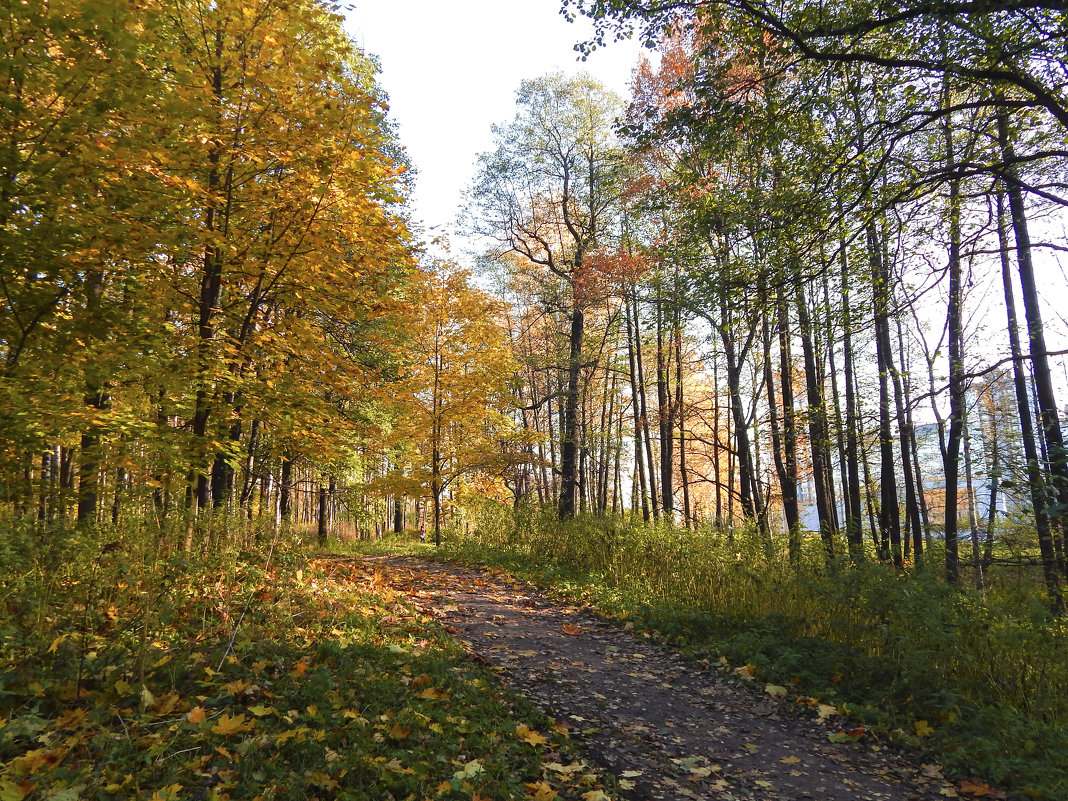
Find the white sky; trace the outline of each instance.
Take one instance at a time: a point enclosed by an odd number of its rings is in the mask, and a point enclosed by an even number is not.
[[[399,126],[400,137],[418,174],[413,203],[414,218],[428,228],[441,226],[429,234],[451,233],[463,192],[474,176],[476,154],[491,149],[491,124],[510,121],[515,115],[514,94],[521,80],[560,70],[569,74],[586,71],[625,98],[632,69],[637,62],[642,48],[631,42],[611,44],[593,54],[585,63],[579,62],[572,45],[585,38],[589,28],[584,19],[570,25],[560,14],[560,0],[356,0],[356,9],[348,11],[348,29],[365,51],[380,58],[382,70],[379,82],[390,98],[390,116]]]

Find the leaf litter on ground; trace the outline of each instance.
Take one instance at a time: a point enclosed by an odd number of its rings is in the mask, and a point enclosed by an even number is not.
[[[0,801],[63,801],[67,799],[329,799],[572,799],[605,797],[601,776],[576,756],[567,730],[503,687],[485,666],[473,662],[439,624],[411,604],[407,589],[386,581],[378,568],[351,561],[290,556],[265,569],[248,559],[220,569],[220,561],[171,560],[161,568],[113,567],[122,578],[104,591],[74,574],[32,614],[2,621],[10,635],[0,649]],[[556,771],[559,764],[576,764],[576,770]]]

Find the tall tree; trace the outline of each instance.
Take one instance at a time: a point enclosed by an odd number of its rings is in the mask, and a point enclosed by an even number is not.
[[[557,73],[534,80],[523,81],[517,93],[518,114],[512,123],[495,127],[496,150],[480,156],[478,174],[473,189],[473,203],[482,215],[474,228],[499,243],[498,254],[513,253],[547,271],[560,285],[566,299],[568,353],[566,359],[560,434],[560,492],[557,512],[562,519],[575,516],[579,475],[579,426],[586,313],[596,281],[588,261],[607,234],[618,193],[620,156],[611,126],[620,106],[619,99],[587,75],[569,79]]]

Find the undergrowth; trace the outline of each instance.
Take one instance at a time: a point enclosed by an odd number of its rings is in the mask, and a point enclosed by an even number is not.
[[[489,672],[468,660],[458,645],[374,569],[345,558],[311,558],[292,547],[204,554],[168,553],[128,535],[114,541],[115,532],[36,531],[7,526],[0,543],[0,800],[54,801],[140,799],[354,799],[397,800],[600,798],[600,777],[572,758],[566,732],[524,701],[505,692]]]
[[[792,695],[836,705],[879,736],[927,751],[958,778],[978,776],[1027,797],[1068,799],[1068,625],[1047,611],[1039,590],[991,575],[987,592],[949,587],[931,570],[896,571],[884,565],[825,567],[818,542],[810,543],[801,563],[792,566],[785,554],[748,532],[693,531],[591,520],[562,524],[550,517],[493,515],[468,534],[450,532],[439,555],[502,566],[643,628],[658,631],[667,641],[705,656],[725,659],[761,680],[790,688]]]

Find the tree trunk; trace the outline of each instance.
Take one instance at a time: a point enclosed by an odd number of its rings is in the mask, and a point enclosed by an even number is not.
[[[872,282],[877,362],[879,374],[879,411],[880,489],[879,524],[880,558],[886,561],[892,560],[895,567],[903,567],[900,520],[896,486],[897,466],[894,459],[890,399],[890,376],[894,369],[889,330],[889,275],[884,262],[875,224],[873,220],[867,224],[867,243]]]
[[[1060,510],[1068,508],[1068,455],[1062,435],[1045,340],[1037,287],[1031,256],[1031,246],[1026,209],[1020,184],[1015,175],[1013,150],[1009,133],[1007,116],[1003,111],[998,114],[999,141],[1006,165],[1006,188],[1009,200],[1010,216],[1016,241],[1017,261],[1025,313],[1034,386],[1037,397],[1040,422],[1048,450],[1050,481],[1050,488]],[[1059,513],[1060,533],[1055,533],[1051,525],[1051,534],[1062,578],[1068,577],[1068,551],[1065,547],[1066,530],[1068,526],[1068,514]]]
[[[558,502],[558,515],[561,520],[574,518],[576,511],[576,495],[578,479],[578,415],[580,396],[581,351],[584,329],[584,313],[576,298],[572,306],[569,348],[568,376],[561,430],[561,487]]]
[[[823,394],[817,380],[816,364],[810,320],[803,284],[799,278],[795,284],[797,310],[805,368],[808,409],[808,421],[814,485],[820,529],[820,533],[826,559],[829,563],[834,558],[834,541],[836,534],[830,493],[826,483],[830,470],[829,441],[827,435],[825,408]]]
[[[664,335],[665,322],[663,301],[658,277],[656,304],[656,331],[657,345],[656,378],[660,448],[660,471],[661,507],[668,523],[672,522],[674,508],[673,483],[673,428],[670,387],[668,383],[670,350],[665,348]]]
[[[997,198],[998,230],[1001,255],[1002,279],[1007,320],[1007,328],[1013,367],[1014,389],[1022,442],[1027,469],[1028,481],[1041,557],[1043,564],[1043,575],[1047,590],[1055,607],[1063,608],[1063,601],[1057,555],[1049,516],[1046,510],[1048,505],[1046,480],[1041,467],[1031,411],[1031,407],[1015,305],[1003,198],[1000,192]]]

